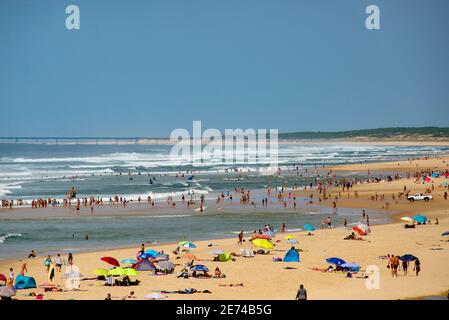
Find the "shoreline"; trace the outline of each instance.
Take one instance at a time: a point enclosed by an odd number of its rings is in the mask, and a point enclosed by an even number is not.
[[[164,276],[150,276],[143,272],[137,278],[143,282],[138,287],[104,287],[102,282],[93,280],[81,281],[82,291],[70,291],[44,293],[46,299],[103,299],[107,293],[111,293],[116,300],[134,290],[138,299],[153,291],[172,291],[190,287],[199,290],[210,290],[212,294],[168,295],[168,299],[227,299],[292,299],[300,283],[304,284],[312,300],[343,299],[369,300],[386,299],[422,299],[426,297],[439,296],[449,288],[448,254],[449,242],[440,235],[449,229],[449,201],[442,197],[447,188],[440,185],[447,178],[434,178],[432,183],[416,182],[415,178],[390,181],[355,184],[350,192],[343,192],[340,187],[329,188],[329,199],[322,202],[319,208],[330,208],[335,201],[339,208],[385,210],[392,220],[384,224],[371,225],[372,233],[360,241],[342,240],[352,230],[342,227],[324,230],[319,228],[309,237],[305,231],[280,233],[274,238],[276,246],[268,255],[257,255],[251,259],[239,257],[233,262],[211,262],[209,251],[218,247],[228,252],[238,252],[242,248],[253,248],[247,241],[243,246],[237,245],[237,236],[233,237],[195,241],[197,248],[191,251],[202,260],[197,262],[205,265],[212,270],[218,266],[228,276],[223,279],[178,279],[175,274]],[[359,278],[347,279],[344,274],[316,271],[327,266],[326,257],[340,257],[349,262],[358,262],[363,268],[374,265],[379,269],[380,288],[376,290],[366,289],[364,280]],[[86,278],[92,276],[94,269],[107,266],[99,259],[103,256],[113,256],[119,260],[135,256],[139,243],[133,247],[113,248],[74,254],[75,263]],[[380,258],[387,254],[414,254],[420,258],[423,268],[419,277],[410,274],[393,277],[386,267],[387,260]],[[23,262],[27,261],[29,273],[35,277],[38,284],[48,280],[40,257],[32,259],[17,259],[0,260],[0,273],[5,273],[11,265],[18,272]],[[299,242],[301,263],[272,262],[274,256],[282,257],[291,246],[285,239],[286,234],[295,236]],[[411,203],[405,199],[391,198],[405,187],[413,192],[425,192],[432,184],[435,188],[431,190],[434,198],[431,202],[419,202]],[[417,225],[415,229],[406,229],[398,219],[404,215],[412,216],[416,214],[425,214],[433,223],[437,217],[440,224]],[[186,261],[171,253],[176,242],[146,246],[170,253],[170,260],[181,265]],[[409,171],[414,172],[429,168],[427,160],[414,160]],[[446,158],[431,158],[432,164],[442,170],[447,170]],[[30,292],[40,292],[41,289],[28,289],[19,292],[18,299],[34,299],[23,295]],[[384,172],[385,166],[379,164],[370,164],[370,170]],[[55,283],[64,288],[65,279],[58,272]],[[243,287],[230,290],[221,285],[244,283]],[[364,165],[352,165],[351,170],[365,171]],[[315,190],[301,191],[301,197],[306,197]],[[397,164],[393,162],[388,165],[397,171]],[[190,239],[177,239],[191,241],[196,237],[192,234]],[[270,220],[269,216],[258,224]],[[405,166],[406,160],[398,165]],[[273,289],[277,293],[273,298]],[[359,196],[354,196],[356,190]],[[179,272],[179,266],[174,271]]]

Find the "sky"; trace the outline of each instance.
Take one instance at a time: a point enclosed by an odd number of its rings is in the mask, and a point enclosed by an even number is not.
[[[449,126],[449,1],[445,0],[280,0],[107,0],[1,0],[0,8],[0,136],[38,136],[165,137],[175,128],[185,128],[192,132],[192,120],[201,120],[204,128],[277,129],[281,132],[302,131],[328,131],[400,126]],[[366,7],[372,3],[380,8],[380,30],[369,30],[365,27]],[[72,3],[80,7],[80,30],[66,30],[66,7]]]

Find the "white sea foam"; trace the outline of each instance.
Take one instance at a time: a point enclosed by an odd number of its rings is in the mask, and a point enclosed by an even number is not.
[[[18,233],[6,233],[8,234],[0,235],[0,244],[2,244],[9,238],[18,237],[22,237],[22,234]]]

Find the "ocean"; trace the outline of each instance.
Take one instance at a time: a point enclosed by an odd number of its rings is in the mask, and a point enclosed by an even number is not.
[[[191,191],[214,199],[216,192],[232,192],[234,188],[261,189],[271,186],[292,185],[304,186],[311,183],[314,169],[324,165],[397,160],[420,156],[429,156],[449,152],[449,147],[431,146],[318,145],[279,144],[279,162],[285,174],[275,178],[262,170],[264,166],[254,162],[225,165],[211,161],[194,165],[170,159],[171,145],[93,145],[11,144],[0,144],[0,199],[22,199],[26,201],[40,197],[62,199],[72,187],[76,187],[79,197],[100,196],[107,200],[112,196],[117,195],[136,200],[139,195],[144,201],[148,195],[157,200],[164,201],[168,195],[177,196]],[[21,220],[0,220],[0,258],[23,257],[33,248],[41,254],[61,252],[74,252],[132,245],[150,241],[165,242],[232,237],[241,230],[251,231],[269,223],[278,228],[284,222],[290,230],[300,230],[305,222],[319,226],[322,219],[331,213],[324,207],[312,211],[300,206],[296,212],[284,212],[281,208],[259,212],[232,210],[228,212],[207,212],[203,214],[179,214],[175,211],[159,215],[44,218]],[[339,208],[339,217],[337,224],[341,224],[344,216],[349,223],[357,223],[360,219],[360,211],[351,209]],[[381,212],[369,212],[372,223],[383,223],[389,218]],[[292,173],[295,166],[300,166],[303,173],[301,177]],[[367,173],[346,173],[350,175],[362,175]],[[176,173],[184,173],[183,177],[175,177]],[[85,233],[89,234],[89,241],[84,240]]]

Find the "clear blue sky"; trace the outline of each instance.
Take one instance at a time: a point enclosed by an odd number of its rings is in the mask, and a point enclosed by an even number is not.
[[[172,129],[179,127],[191,128],[191,120],[202,120],[205,128],[277,128],[282,131],[320,130],[324,131],[396,126],[449,126],[449,1],[445,0],[306,0],[145,0],[140,1],[110,0],[38,0],[1,0],[0,5],[0,136],[167,136]],[[365,28],[365,7],[374,3],[381,8],[381,31],[370,31]],[[81,30],[69,31],[65,28],[65,7],[76,3],[81,9]]]

